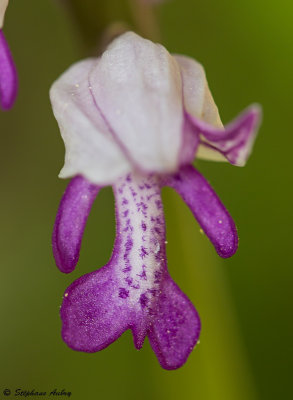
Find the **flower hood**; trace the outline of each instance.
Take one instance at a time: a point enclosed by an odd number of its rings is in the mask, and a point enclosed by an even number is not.
[[[76,63],[63,74],[52,86],[50,93],[54,113],[59,125],[66,149],[65,164],[60,174],[64,179],[80,173],[95,184],[112,184],[119,176],[134,170],[149,173],[171,173],[177,171],[180,165],[191,163],[197,149],[202,156],[217,159],[224,159],[221,148],[211,145],[212,138],[200,140],[201,127],[197,124],[206,123],[208,127],[224,132],[217,108],[212,98],[202,66],[194,60],[184,56],[172,55],[162,46],[140,37],[134,33],[128,32],[115,39],[100,58],[92,58]]]

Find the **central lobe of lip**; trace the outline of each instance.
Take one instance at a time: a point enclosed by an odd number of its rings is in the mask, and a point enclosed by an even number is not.
[[[152,306],[153,300],[158,295],[162,276],[166,272],[165,235],[165,226],[162,203],[161,199],[160,188],[155,178],[151,178],[137,182],[129,175],[125,179],[116,184],[114,189],[116,205],[117,235],[113,257],[117,257],[116,268],[116,274],[119,279],[120,284],[119,291],[119,297],[124,299],[135,307],[139,308],[145,312],[152,314]]]

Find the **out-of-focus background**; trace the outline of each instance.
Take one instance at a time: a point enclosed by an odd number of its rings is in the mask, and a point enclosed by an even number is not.
[[[110,189],[103,190],[94,205],[85,233],[79,266],[73,274],[63,275],[55,266],[51,249],[51,233],[58,204],[67,182],[58,179],[57,175],[63,163],[64,147],[50,107],[48,92],[51,83],[71,64],[86,54],[86,34],[82,37],[77,25],[78,18],[71,19],[59,1],[47,0],[11,1],[7,12],[4,31],[12,49],[19,73],[20,89],[15,107],[9,112],[0,114],[1,156],[0,237],[1,255],[0,294],[0,399],[5,388],[14,389],[43,391],[62,390],[71,391],[73,399],[186,399],[213,400],[288,399],[292,394],[293,325],[292,310],[292,222],[292,107],[293,79],[292,28],[293,6],[291,1],[175,0],[162,4],[157,11],[163,44],[171,51],[192,56],[205,66],[209,83],[224,122],[228,122],[250,103],[257,102],[263,105],[264,119],[253,153],[246,167],[238,168],[223,164],[196,161],[196,165],[211,183],[233,216],[239,229],[240,247],[236,255],[227,261],[220,259],[179,197],[170,190],[165,190],[163,195],[167,218],[169,268],[174,279],[197,307],[202,319],[202,330],[200,343],[182,368],[176,371],[165,371],[161,369],[147,341],[140,353],[134,349],[131,334],[127,332],[106,350],[90,355],[72,351],[61,341],[59,308],[64,290],[74,279],[105,264],[110,256],[114,237],[114,219],[112,194]],[[124,18],[123,1],[73,0],[79,17],[83,18],[83,5],[101,7],[99,19]]]

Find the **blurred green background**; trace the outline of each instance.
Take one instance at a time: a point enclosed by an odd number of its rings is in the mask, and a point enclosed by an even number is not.
[[[58,179],[57,175],[63,163],[64,147],[50,107],[48,92],[51,83],[71,64],[86,54],[86,41],[91,33],[91,24],[82,37],[78,27],[78,19],[70,19],[59,1],[47,0],[10,1],[4,30],[12,49],[19,73],[20,87],[19,97],[12,111],[0,114],[1,144],[1,182],[0,213],[1,217],[0,342],[0,400],[4,388],[45,391],[65,389],[72,392],[72,398],[82,400],[101,398],[114,399],[190,399],[207,400],[286,399],[292,396],[293,323],[292,314],[292,167],[290,161],[292,149],[292,106],[293,80],[292,27],[293,1],[174,0],[167,2],[157,10],[163,44],[171,51],[192,56],[205,66],[210,87],[225,123],[252,102],[263,104],[264,120],[252,155],[245,169],[228,165],[196,161],[197,166],[209,180],[233,216],[239,229],[240,245],[238,253],[229,260],[221,260],[205,237],[199,233],[199,226],[178,196],[169,189],[163,193],[167,219],[169,268],[174,279],[199,310],[203,325],[200,343],[180,370],[170,372],[161,369],[147,341],[140,353],[134,349],[131,334],[127,332],[106,350],[90,355],[72,351],[61,341],[59,308],[64,290],[76,278],[105,264],[110,256],[114,237],[114,217],[111,189],[104,189],[95,203],[85,233],[79,266],[75,272],[67,276],[60,273],[55,266],[51,249],[51,233],[58,204],[67,182]],[[100,25],[113,19],[129,18],[125,1],[74,0],[75,5],[89,7],[92,25],[96,18]],[[98,12],[92,15],[91,6]]]

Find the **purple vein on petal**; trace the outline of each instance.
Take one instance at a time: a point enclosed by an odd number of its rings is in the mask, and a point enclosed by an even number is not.
[[[230,257],[236,252],[238,245],[238,237],[236,228],[232,218],[212,188],[202,175],[192,166],[186,166],[181,169],[178,174],[164,178],[163,184],[172,187],[181,196],[190,209],[204,231],[214,246],[217,252],[221,257],[226,258]]]
[[[188,117],[193,125],[197,132],[203,136],[205,140],[201,142],[202,145],[221,152],[232,165],[244,166],[251,152],[261,118],[261,108],[257,105],[252,105],[247,109],[233,121],[227,125],[222,129],[216,128],[209,124],[189,114]]]
[[[0,28],[0,105],[3,110],[9,110],[13,105],[16,98],[17,93],[18,89],[18,80],[16,68],[9,47],[2,30]]]
[[[57,267],[64,273],[68,273],[73,271],[78,261],[82,238],[88,216],[93,203],[100,189],[100,187],[91,183],[81,176],[77,176],[71,180],[61,200],[55,222],[52,239],[53,252]]]

